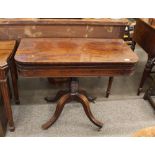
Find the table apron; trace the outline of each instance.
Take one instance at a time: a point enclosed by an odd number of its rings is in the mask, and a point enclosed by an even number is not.
[[[89,69],[85,68],[73,68],[75,69],[69,68],[64,69],[66,68],[54,69],[56,68],[50,69],[37,69],[33,68],[33,69],[28,68],[30,69],[23,68],[25,69],[17,68],[17,69],[20,76],[29,77],[87,77],[104,76],[113,76],[128,75],[132,74],[134,71],[134,67],[133,67],[131,68],[117,69],[119,68],[112,69],[106,68],[108,69],[98,68],[100,69],[96,68]]]

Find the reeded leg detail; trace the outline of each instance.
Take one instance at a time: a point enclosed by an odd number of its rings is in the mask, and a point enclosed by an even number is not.
[[[109,77],[108,87],[106,93],[106,98],[108,98],[110,94],[113,80],[114,78],[113,77]]]

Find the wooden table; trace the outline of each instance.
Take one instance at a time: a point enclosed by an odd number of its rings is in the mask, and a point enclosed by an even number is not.
[[[143,89],[143,86],[146,80],[150,75],[151,74],[155,73],[153,67],[154,69],[155,63],[155,18],[149,18],[145,19],[137,19],[136,29],[134,38],[133,38],[135,42],[139,44],[144,50],[147,54],[148,55],[148,59],[145,66],[141,80],[139,86],[137,94],[139,95]],[[150,88],[145,91],[144,99],[149,101],[149,102],[155,110],[155,103],[153,98],[151,98],[155,96],[155,88],[154,84],[150,86]]]
[[[3,100],[5,111],[7,118],[10,129],[10,131],[12,131],[16,128],[14,128],[14,124],[12,115],[12,111],[10,103],[10,90],[8,82],[8,75],[9,69],[11,72],[12,80],[13,84],[14,94],[16,104],[17,103],[19,103],[19,100],[17,87],[17,83],[16,79],[17,79],[16,75],[15,66],[13,59],[15,53],[16,47],[15,41],[13,40],[9,40],[11,41],[0,41],[0,87]]]
[[[125,28],[128,24],[128,19],[122,18],[118,19],[106,18],[97,18],[99,19],[91,18],[90,19],[84,18],[72,18],[66,19],[68,18],[61,19],[55,18],[12,18],[14,19],[1,18],[0,21],[0,40],[11,39],[15,39],[19,45],[21,38],[39,38],[43,37],[54,38],[90,38],[119,39],[123,39],[125,31]],[[61,81],[67,81],[68,78],[59,78],[55,77],[57,78],[48,78],[50,82],[50,83],[55,84],[61,83]],[[106,97],[108,97],[110,93],[110,91],[112,84],[113,79],[111,76],[109,79],[109,83],[106,92]]]
[[[133,47],[131,47],[134,51],[136,43],[147,53],[148,57],[140,82],[137,93],[137,95],[140,95],[141,91],[142,93],[144,83],[151,73],[152,71],[152,69],[155,64],[155,28],[152,24],[151,26],[148,21],[145,20],[147,19],[137,19],[136,21],[136,25],[134,31],[132,46]]]
[[[52,118],[43,125],[43,129],[47,129],[49,127],[57,120],[61,113],[65,104],[70,101],[75,100],[82,104],[86,114],[90,120],[96,125],[101,128],[103,124],[96,119],[91,112],[90,108],[89,103],[92,99],[88,97],[86,91],[79,89],[79,85],[77,77],[88,77],[105,76],[109,76],[128,75],[133,73],[135,64],[138,60],[137,56],[126,44],[123,40],[119,39],[94,39],[66,38],[26,38],[21,40],[21,42],[17,51],[15,57],[16,64],[19,75],[26,77],[72,77],[70,82],[70,86],[68,90],[59,91],[55,98],[51,99],[47,98],[45,99],[49,101],[54,101],[58,100],[56,110]]]
[[[31,37],[36,38],[40,37],[69,38],[73,37],[78,38],[111,38],[109,39],[123,38],[124,34],[125,28],[128,24],[128,20],[126,19],[115,19],[105,18],[93,19],[95,18],[89,19],[75,18],[69,19],[65,19],[39,18],[13,18],[15,19],[0,18],[0,40],[13,39],[20,41],[21,38],[29,38]]]

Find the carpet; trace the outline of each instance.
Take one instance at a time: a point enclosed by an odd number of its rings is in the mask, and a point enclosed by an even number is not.
[[[16,127],[15,132],[7,132],[7,136],[54,136],[96,136],[131,136],[136,131],[142,128],[149,126],[153,126],[155,123],[155,115],[153,110],[151,106],[147,102],[142,99],[119,100],[111,101],[106,101],[106,102],[99,100],[95,104],[91,103],[92,112],[94,113],[95,117],[104,122],[103,128],[98,132],[98,128],[91,123],[86,116],[80,103],[71,103],[66,105],[60,117],[56,123],[51,127],[47,130],[41,130],[41,126],[54,112],[56,104],[47,104],[43,99],[42,104],[37,105],[35,104],[27,106],[28,105],[19,105],[21,106],[14,105],[13,107],[14,115],[14,119]]]

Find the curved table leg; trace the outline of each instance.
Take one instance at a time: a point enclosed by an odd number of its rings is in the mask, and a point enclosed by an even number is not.
[[[53,124],[54,124],[59,117],[64,107],[64,106],[67,102],[70,97],[70,96],[69,92],[68,94],[66,94],[60,98],[59,102],[58,102],[54,115],[48,120],[50,121],[48,121],[44,124],[42,126],[43,129],[47,129]]]
[[[55,102],[59,100],[63,95],[67,94],[67,91],[63,90],[61,90],[58,92],[57,93],[55,97],[45,97],[45,100],[48,102]]]
[[[102,123],[96,119],[95,118],[92,113],[90,107],[88,99],[82,94],[78,94],[75,96],[75,100],[81,103],[83,107],[86,114],[90,121],[100,128],[102,128],[103,124],[104,123]]]
[[[69,91],[59,91],[54,99],[49,100],[51,101],[55,101],[60,97],[61,97],[59,101],[58,102],[54,115],[44,124],[42,126],[43,129],[47,129],[56,122],[56,121],[59,117],[63,109],[65,104],[69,102],[74,100],[81,103],[83,107],[86,114],[90,121],[100,128],[102,128],[103,124],[104,123],[102,123],[96,119],[95,118],[92,113],[90,109],[89,100],[94,101],[94,99],[88,97],[87,92],[83,90],[79,90],[78,79],[76,78],[71,78],[70,87]]]
[[[80,88],[79,93],[84,95],[85,97],[86,95],[86,99],[87,98],[89,102],[91,102],[95,103],[95,101],[97,97],[95,97],[89,96],[85,90],[81,90]]]

